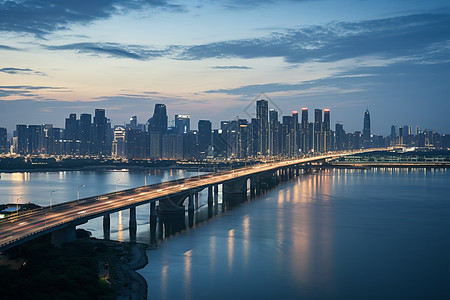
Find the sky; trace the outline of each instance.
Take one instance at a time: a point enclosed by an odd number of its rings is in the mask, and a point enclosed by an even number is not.
[[[113,125],[126,123],[134,114],[142,124],[153,114],[154,103],[167,104],[170,121],[177,114],[190,114],[193,129],[199,119],[209,119],[217,129],[221,120],[255,117],[255,100],[261,93],[270,100],[269,107],[276,108],[280,115],[290,115],[292,111],[308,106],[310,121],[315,108],[330,108],[332,127],[337,122],[342,123],[347,132],[362,130],[364,111],[370,109],[372,133],[389,135],[391,125],[401,126],[406,125],[450,134],[450,3],[446,0],[223,0],[174,1],[166,0],[8,0],[0,0],[0,127],[7,127],[10,134],[17,124],[52,124],[56,127],[63,127],[65,118],[71,113],[94,113],[95,108],[104,108]]]

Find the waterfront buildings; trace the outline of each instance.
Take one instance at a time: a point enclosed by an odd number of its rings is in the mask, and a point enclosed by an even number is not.
[[[175,114],[173,127],[168,126],[167,108],[165,104],[156,104],[152,115],[145,124],[139,124],[136,116],[132,116],[128,124],[112,126],[104,109],[96,109],[93,120],[90,113],[81,114],[79,120],[74,112],[65,119],[65,128],[55,128],[52,124],[34,125],[18,124],[12,138],[8,139],[6,128],[0,128],[0,154],[11,153],[22,155],[73,155],[157,160],[162,159],[178,160],[217,159],[241,159],[265,157],[296,157],[331,151],[400,145],[400,146],[448,148],[450,143],[449,135],[442,135],[430,130],[421,130],[408,125],[398,126],[398,136],[396,126],[391,126],[391,134],[386,137],[371,134],[370,113],[366,110],[363,117],[363,131],[346,132],[342,123],[336,123],[334,132],[331,128],[330,109],[314,108],[314,122],[309,122],[308,108],[303,107],[300,114],[294,110],[291,115],[279,116],[279,112],[270,106],[269,100],[260,99],[256,101],[256,117],[249,120],[240,118],[222,121],[219,129],[214,129],[210,120],[199,120],[197,130],[191,129],[189,114]]]

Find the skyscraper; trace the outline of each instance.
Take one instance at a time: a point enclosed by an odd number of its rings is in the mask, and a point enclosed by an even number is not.
[[[198,123],[198,150],[202,157],[206,157],[208,154],[210,144],[211,146],[212,136],[212,128],[211,121],[207,120],[199,120]]]
[[[324,129],[325,131],[330,130],[330,110],[328,109],[324,109],[324,122],[323,120],[324,125]]]
[[[10,151],[7,148],[7,129],[5,128],[0,128],[0,153],[6,153]]]
[[[302,118],[301,122],[302,124],[302,128],[300,129],[305,130],[308,128],[308,108],[304,108],[306,107],[302,108]]]
[[[328,109],[324,109],[324,119],[323,123],[324,139],[324,150],[326,151],[330,151],[332,150],[333,138],[332,133],[330,129],[330,110]]]
[[[274,109],[270,109],[269,112],[269,120],[270,124],[269,129],[269,151],[271,155],[278,155],[279,153],[279,126],[278,115],[278,111]]]
[[[267,155],[269,149],[268,145],[269,137],[269,124],[268,115],[269,111],[268,106],[268,101],[263,99],[256,101],[256,118],[261,120],[261,125],[260,132],[261,134],[259,144],[260,142],[260,153],[263,155]]]
[[[21,155],[27,154],[28,151],[27,146],[28,132],[27,134],[28,128],[27,130],[27,125],[19,124],[17,125],[16,126],[17,146],[16,153],[19,154],[23,154]]]
[[[308,108],[303,107],[302,110],[301,130],[300,148],[302,152],[303,153],[307,153],[309,150],[309,142],[308,113]]]
[[[367,108],[364,115],[363,134],[362,132],[363,146],[365,148],[369,148],[371,144],[371,139],[370,120],[370,114]]]
[[[95,109],[94,123],[93,128],[93,149],[92,153],[96,155],[102,155],[105,153],[106,143],[106,138],[107,120],[105,114],[105,110],[103,109]]]
[[[74,154],[76,150],[76,143],[78,135],[78,129],[76,115],[77,114],[71,113],[68,118],[65,119],[65,123],[64,138],[66,140],[67,150],[66,149],[67,154]]]
[[[190,116],[188,115],[177,115],[179,114],[175,115],[175,130],[177,134],[187,134],[190,130]]]
[[[154,130],[158,130],[162,133],[160,134],[165,134],[167,131],[168,124],[168,120],[166,106],[165,104],[155,104],[154,112],[152,117],[148,120],[148,131]]]
[[[79,130],[80,150],[80,154],[85,155],[89,155],[90,153],[91,145],[92,131],[91,114],[80,114]]]

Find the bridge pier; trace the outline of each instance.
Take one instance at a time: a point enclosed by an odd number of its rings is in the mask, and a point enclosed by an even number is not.
[[[208,206],[211,206],[213,203],[213,186],[208,186]]]
[[[194,196],[195,198],[194,197],[195,201],[195,209],[197,210],[199,207],[199,192],[195,192]]]
[[[130,242],[136,242],[137,227],[136,214],[136,207],[132,207],[130,208],[129,223],[129,228]]]
[[[110,240],[110,214],[107,214],[103,216],[103,227],[104,239],[106,240]]]
[[[157,216],[156,207],[156,203],[155,201],[150,203],[150,244],[152,244],[156,243],[156,232]]]
[[[218,188],[218,184],[217,184],[215,185],[214,186],[214,203],[217,204],[218,204],[218,195],[219,193]]]
[[[250,197],[253,198],[255,197],[256,191],[256,181],[254,176],[250,178]]]
[[[194,196],[192,190],[189,194],[188,203],[188,210],[190,211],[194,211]]]
[[[247,192],[247,183],[246,179],[239,178],[229,182],[223,183],[223,193],[226,194],[242,194]]]
[[[59,248],[63,245],[61,244],[72,242],[76,240],[76,228],[75,224],[71,223],[69,223],[66,227],[62,228],[51,233],[51,241],[53,245]]]

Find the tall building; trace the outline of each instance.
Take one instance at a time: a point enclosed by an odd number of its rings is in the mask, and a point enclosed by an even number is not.
[[[89,155],[91,149],[92,129],[91,114],[80,114],[79,130],[80,150],[80,154],[83,155]]]
[[[137,129],[138,125],[137,116],[132,116],[130,119],[130,124],[129,124],[132,129]]]
[[[42,153],[43,143],[43,133],[42,126],[40,125],[30,125],[29,124],[27,133],[28,133],[27,139],[28,143],[28,154],[38,154]]]
[[[0,128],[0,153],[6,153],[10,151],[8,151],[7,142],[7,129],[5,128]]]
[[[146,131],[154,130],[158,130],[162,133],[160,134],[165,134],[167,131],[168,124],[168,120],[166,106],[165,104],[155,104],[154,112],[152,117],[148,120],[148,130]]]
[[[261,130],[261,126],[262,120],[258,118],[252,118],[251,121],[251,145],[250,143],[251,149],[250,154],[255,157],[262,155],[262,145],[261,141],[262,137]]]
[[[19,124],[15,126],[17,127],[16,128],[17,144],[16,153],[24,155],[28,153],[27,144],[28,132],[27,134],[28,128],[27,130],[27,125]]]
[[[78,136],[78,129],[76,115],[75,113],[71,113],[68,118],[65,119],[65,125],[64,136],[66,147],[66,154],[75,154],[76,150],[76,144]]]
[[[95,109],[94,121],[93,128],[93,133],[92,154],[100,156],[105,154],[106,150],[106,146],[107,124],[107,119],[105,115],[105,109]]]
[[[190,116],[188,115],[177,115],[179,114],[175,115],[175,130],[177,134],[186,134],[190,132]]]
[[[302,110],[301,130],[300,148],[303,154],[304,153],[308,153],[309,151],[309,134],[308,115],[308,108],[303,107]]]
[[[328,109],[324,109],[324,119],[323,123],[324,139],[324,150],[327,151],[327,152],[332,150],[333,146],[333,142],[334,142],[332,133],[330,129],[330,110]]]
[[[335,128],[335,149],[338,150],[345,150],[347,149],[346,142],[346,134],[343,128],[343,125],[341,124],[336,123]]]
[[[114,130],[114,136],[112,148],[112,155],[115,157],[125,157],[126,155],[126,129],[120,126],[117,126]]]
[[[370,120],[370,114],[367,108],[364,115],[364,123],[362,135],[363,145],[364,148],[369,148],[371,145],[371,139]]]
[[[324,122],[323,120],[324,126],[324,130],[330,130],[330,109],[324,109]]]
[[[278,155],[279,153],[279,126],[280,124],[278,118],[278,111],[274,109],[270,109],[269,112],[269,151],[271,155]]]
[[[208,155],[210,148],[212,140],[212,126],[211,121],[207,120],[199,120],[198,123],[198,149],[201,157],[205,157]]]
[[[268,105],[268,101],[263,99],[256,101],[256,118],[261,120],[261,126],[260,130],[261,134],[259,144],[260,142],[260,153],[263,155],[268,155],[268,151],[269,149],[268,145],[269,137],[269,121],[268,116],[269,112]]]
[[[313,146],[314,152],[323,152],[323,148],[324,142],[323,135],[322,110],[320,109],[315,109],[314,114],[315,115],[314,122],[314,129],[313,144],[310,144]]]
[[[142,131],[139,129],[134,129],[129,126],[126,130],[126,156],[131,159],[143,159],[147,158],[147,144],[148,146],[147,137],[147,132]]]

